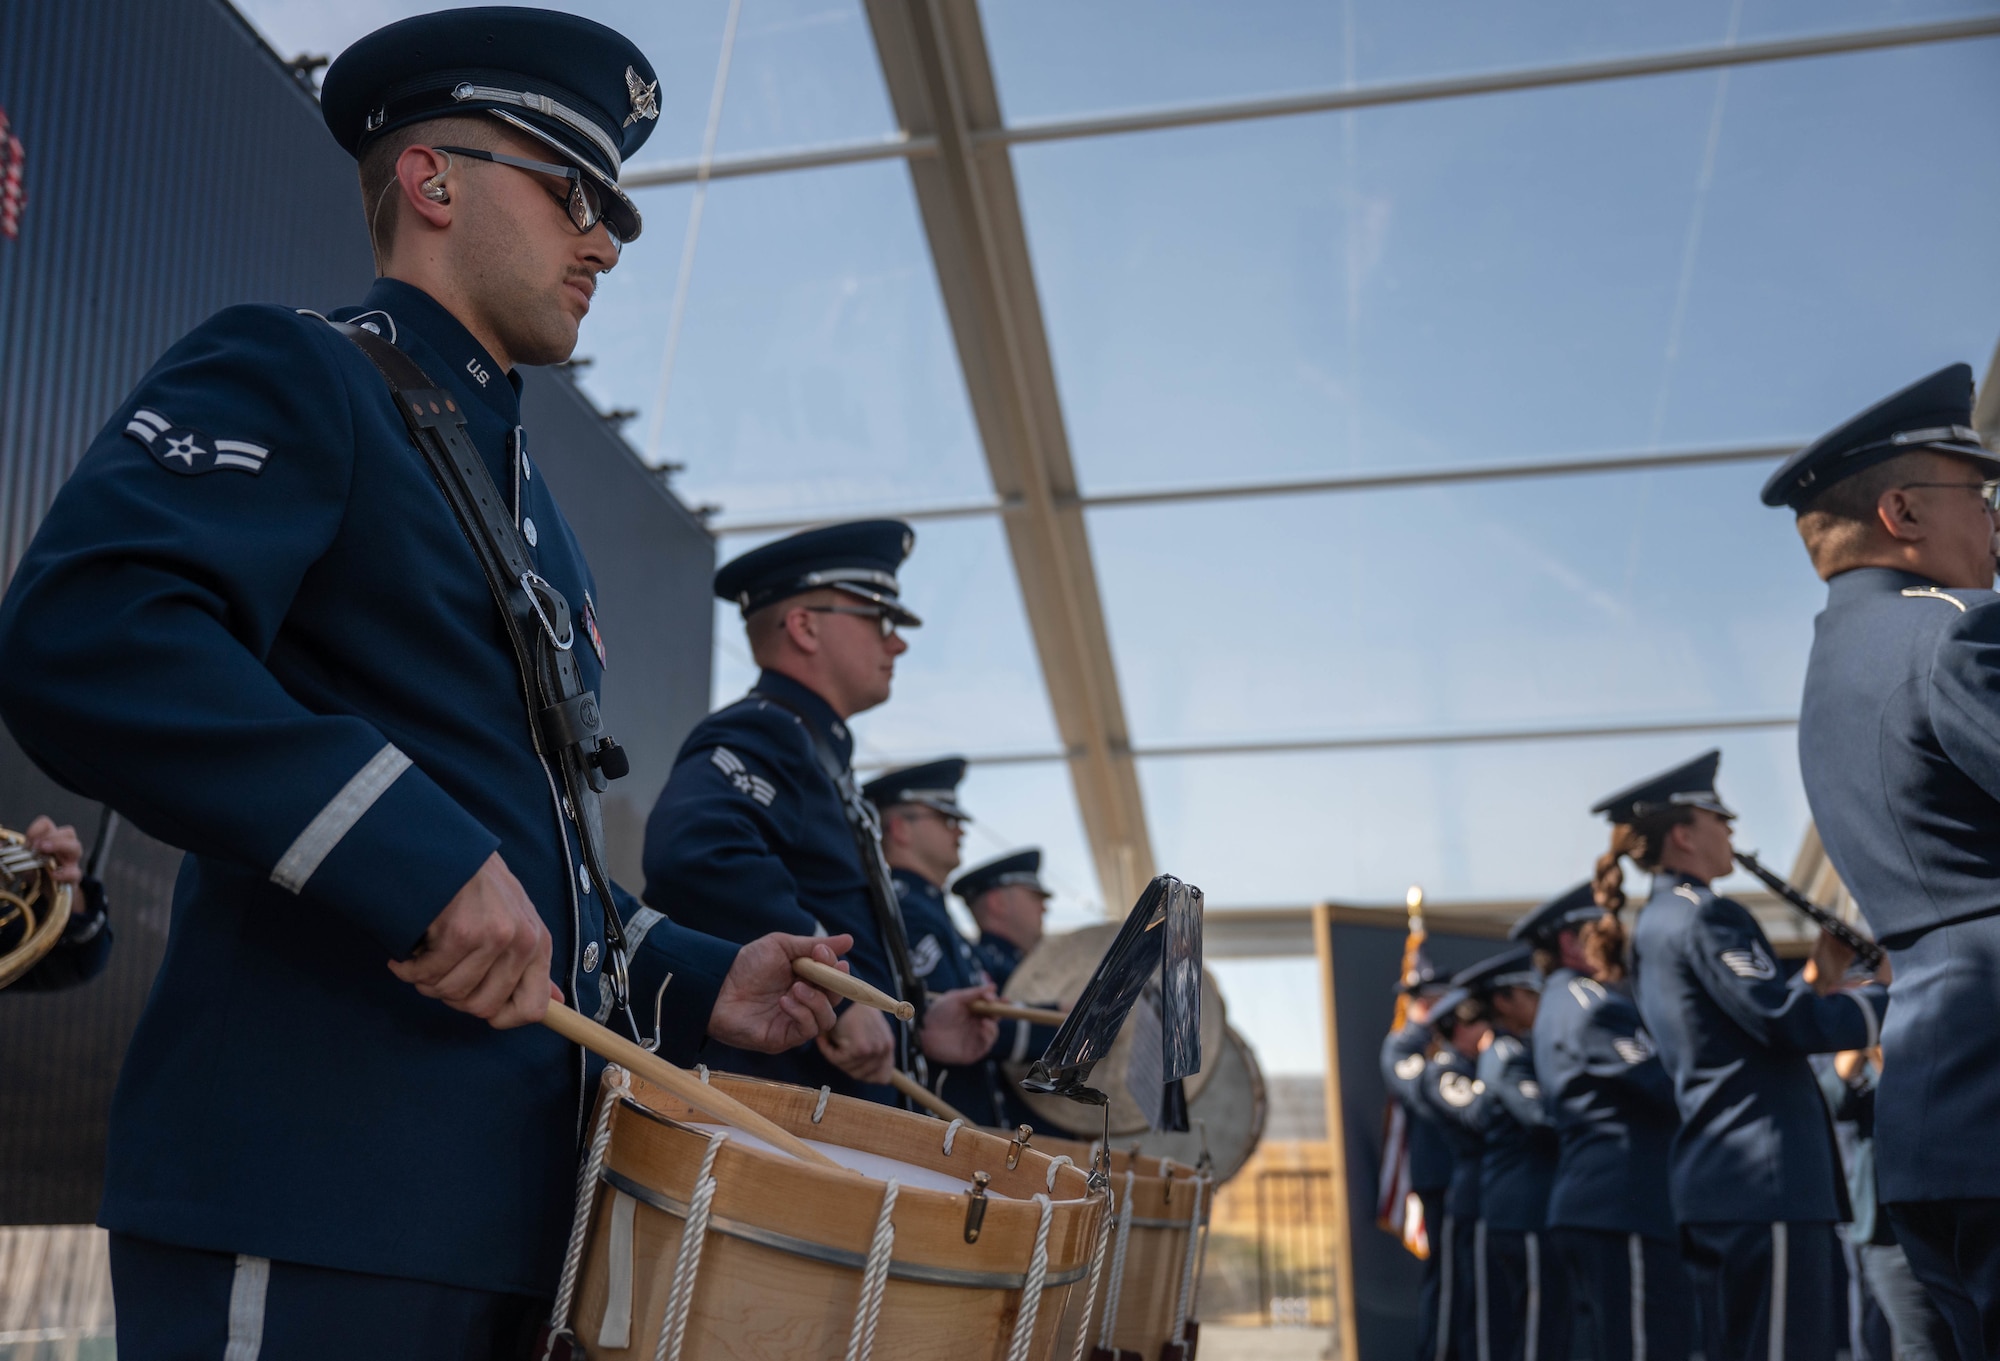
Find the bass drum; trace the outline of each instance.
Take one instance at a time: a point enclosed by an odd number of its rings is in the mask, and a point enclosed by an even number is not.
[[[1074,1005],[1121,929],[1122,923],[1105,923],[1044,939],[1016,968],[1002,992],[1004,999],[1026,1005],[1055,1006],[1065,1011]],[[1114,1138],[1148,1131],[1155,1112],[1143,1111],[1126,1087],[1136,1029],[1152,1016],[1143,1004],[1138,1005],[1103,1060],[1094,1069],[1091,1083],[1110,1097],[1110,1128]],[[1041,1123],[1086,1138],[1101,1136],[1104,1126],[1101,1109],[1049,1095],[1024,1091],[1018,1085],[1031,1066],[1026,1061],[1002,1063],[1011,1088]],[[1204,1069],[1184,1079],[1184,1092],[1191,1107],[1209,1082],[1227,1031],[1225,1003],[1214,981],[1204,971],[1201,984],[1201,1039]]]
[[[1186,1132],[1145,1131],[1122,1140],[1114,1135],[1114,1148],[1198,1166],[1205,1150],[1210,1157],[1216,1186],[1227,1182],[1244,1166],[1262,1139],[1268,1108],[1264,1079],[1252,1049],[1239,1033],[1229,1029],[1219,1050],[1220,1060],[1206,1065],[1211,1077],[1198,1098],[1189,1100],[1190,1130]]]

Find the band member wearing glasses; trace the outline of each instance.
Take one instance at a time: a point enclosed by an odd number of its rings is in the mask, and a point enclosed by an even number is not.
[[[1832,1226],[1851,1217],[1828,1113],[1807,1055],[1872,1046],[1888,1001],[1880,986],[1846,982],[1852,951],[1823,933],[1812,961],[1814,987],[1784,977],[1766,935],[1746,907],[1709,887],[1736,868],[1729,830],[1734,816],[1714,788],[1721,753],[1712,751],[1606,798],[1592,809],[1612,822],[1611,846],[1599,862],[1597,882],[1609,888],[1621,857],[1653,874],[1651,892],[1632,929],[1632,964],[1641,1016],[1673,1084],[1682,1124],[1670,1154],[1670,1195],[1701,1309],[1708,1361],[1832,1361],[1835,1350],[1832,1266],[1837,1247]]]
[[[1956,363],[1881,401],[1794,456],[1763,488],[1764,503],[1791,509],[1815,572],[1829,584],[1806,675],[1797,743],[1805,789],[1825,849],[1890,958],[1896,1006],[1882,1033],[1883,1062],[1875,1107],[1876,1188],[1911,1268],[1946,1314],[1963,1357],[2000,1357],[2000,1160],[1991,1155],[1991,1132],[2000,1126],[2000,1067],[1994,1063],[1993,1038],[2000,1030],[2000,607],[1995,591],[1995,486],[2000,460],[1974,428],[1972,370]]]
[[[900,631],[922,623],[901,601],[897,573],[914,543],[914,532],[902,521],[876,520],[819,527],[760,546],[722,566],[714,578],[715,595],[738,606],[760,674],[748,695],[702,720],[686,740],[646,828],[646,910],[627,931],[641,937],[661,915],[725,938],[747,940],[773,930],[851,934],[853,974],[885,991],[923,1004],[915,1045],[879,1011],[853,1004],[843,1007],[831,1032],[781,1055],[756,1054],[711,1045],[705,1059],[713,1066],[894,1104],[891,1071],[919,1072],[918,1055],[943,1064],[976,1064],[994,1044],[998,1025],[967,1010],[970,1000],[991,991],[969,986],[923,999],[920,979],[904,973],[917,932],[907,929],[879,845],[879,815],[860,794],[851,772],[854,738],[847,721],[889,699],[896,660],[910,647]]]

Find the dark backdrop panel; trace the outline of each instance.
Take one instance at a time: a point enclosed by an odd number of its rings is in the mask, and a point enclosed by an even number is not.
[[[223,0],[0,0],[0,101],[25,149],[26,209],[17,239],[0,238],[0,581],[10,574],[56,491],[120,399],[171,342],[218,309],[243,301],[277,301],[322,311],[360,298],[373,274],[351,162],[327,136],[313,95]],[[536,461],[547,470],[593,563],[612,664],[605,683],[606,708],[635,765],[606,810],[613,868],[635,884],[642,823],[683,734],[707,707],[711,613],[706,594],[714,543],[558,371],[526,372],[525,416]],[[178,853],[125,826],[105,871],[119,935],[109,972],[86,987],[59,995],[0,994],[0,1223],[83,1222],[96,1213],[110,1088],[163,950]],[[20,828],[42,810],[91,832],[98,808],[55,787],[0,733],[0,823]]]
[[[1375,1194],[1382,1153],[1382,1122],[1386,1092],[1379,1070],[1380,1049],[1392,1020],[1406,931],[1402,926],[1353,924],[1336,920],[1332,927],[1334,996],[1339,1045],[1341,1111],[1343,1119],[1359,1352],[1364,1359],[1412,1356],[1416,1348],[1416,1300],[1422,1264],[1374,1223]],[[1452,973],[1496,952],[1503,944],[1487,936],[1460,935],[1432,927],[1425,951],[1438,970]]]

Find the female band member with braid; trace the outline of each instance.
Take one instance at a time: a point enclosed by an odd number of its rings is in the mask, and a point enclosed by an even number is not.
[[[1646,1032],[1626,982],[1625,937],[1617,913],[1624,903],[1617,852],[1601,856],[1596,877],[1547,902],[1517,923],[1512,934],[1533,944],[1545,982],[1533,1036],[1535,1067],[1560,1146],[1545,1235],[1569,1274],[1571,1292],[1593,1341],[1587,1354],[1599,1361],[1687,1361],[1692,1339],[1693,1302],[1668,1196],[1669,1146],[1679,1123],[1672,1084]]]
[[[1834,1355],[1833,1225],[1850,1217],[1831,1128],[1807,1054],[1872,1046],[1888,999],[1877,985],[1840,990],[1852,952],[1823,936],[1815,955],[1819,991],[1784,978],[1764,932],[1744,906],[1711,890],[1710,883],[1734,870],[1729,811],[1713,788],[1720,755],[1715,750],[1607,798],[1593,809],[1613,823],[1611,847],[1592,889],[1606,908],[1622,903],[1619,857],[1653,873],[1651,892],[1632,929],[1632,966],[1640,1015],[1672,1083],[1681,1123],[1670,1152],[1670,1196],[1682,1248],[1700,1298],[1707,1361],[1830,1361]]]

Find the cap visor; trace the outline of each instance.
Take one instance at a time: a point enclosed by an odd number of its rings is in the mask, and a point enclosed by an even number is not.
[[[486,113],[539,141],[590,178],[599,190],[602,220],[621,245],[635,240],[642,231],[642,217],[634,204],[616,183],[592,162],[558,138],[529,121],[503,110],[485,109]]]

